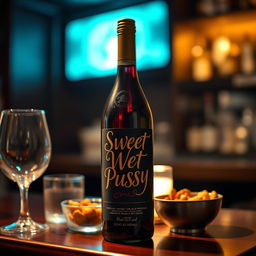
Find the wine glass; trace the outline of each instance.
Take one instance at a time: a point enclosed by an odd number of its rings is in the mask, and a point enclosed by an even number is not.
[[[51,142],[44,110],[24,109],[10,109],[1,111],[0,126],[0,168],[7,177],[17,183],[20,191],[20,215],[17,221],[9,225],[0,227],[0,232],[3,234],[14,234],[37,233],[47,228],[47,225],[38,223],[32,220],[29,213],[28,204],[28,189],[31,183],[32,182],[42,175],[48,166],[51,154]]]

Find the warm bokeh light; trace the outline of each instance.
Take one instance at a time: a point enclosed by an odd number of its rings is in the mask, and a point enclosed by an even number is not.
[[[199,45],[196,45],[192,48],[191,53],[193,57],[198,57],[202,56],[203,52],[203,47]]]
[[[239,56],[241,52],[239,47],[238,44],[234,43],[232,43],[231,46],[230,51],[230,55],[234,57],[235,57]]]
[[[172,171],[172,167],[167,165],[154,165],[154,173],[160,173],[158,174],[162,173],[169,172],[171,173]]]
[[[223,37],[219,37],[216,41],[216,45],[217,44],[220,51],[224,53],[228,53],[229,52],[231,47],[230,41],[227,37],[221,36]]]
[[[213,42],[213,49],[212,56],[214,64],[217,65],[221,64],[226,58],[230,52],[231,47],[231,43],[228,37],[224,36],[219,36],[221,37],[217,37]]]
[[[237,128],[236,131],[236,136],[240,139],[244,139],[248,136],[248,132],[246,128],[242,126],[241,126]]]
[[[169,194],[171,189],[173,188],[173,184],[172,167],[168,165],[154,165],[154,197],[157,196],[167,194]]]

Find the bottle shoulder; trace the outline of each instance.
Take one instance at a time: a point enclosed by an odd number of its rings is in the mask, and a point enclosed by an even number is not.
[[[123,86],[117,81],[114,86],[110,95],[105,105],[102,121],[102,127],[105,128],[153,128],[153,122],[152,113],[150,107],[143,91],[139,83],[136,86],[128,87]]]

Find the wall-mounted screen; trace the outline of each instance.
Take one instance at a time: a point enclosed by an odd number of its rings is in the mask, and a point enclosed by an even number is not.
[[[136,50],[137,66],[138,70],[146,70],[164,67],[169,64],[170,58],[169,29],[169,16],[167,3],[163,1],[154,1],[146,3],[116,10],[74,20],[68,23],[65,30],[66,44],[65,75],[67,79],[71,81],[75,81],[112,75],[116,73],[117,59],[117,34],[116,30],[117,24],[117,20],[123,18],[130,18],[136,20]]]

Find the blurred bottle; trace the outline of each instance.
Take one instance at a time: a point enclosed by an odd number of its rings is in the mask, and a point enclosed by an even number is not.
[[[245,35],[241,46],[241,70],[243,74],[249,75],[255,72],[255,60],[253,43],[248,35]]]
[[[216,7],[215,0],[198,0],[196,6],[197,13],[200,15],[208,16],[212,16],[216,14]]]
[[[83,127],[79,132],[79,136],[82,152],[82,157],[84,162],[88,164],[99,164],[100,162],[100,120],[96,119],[93,123],[92,126],[87,127]]]
[[[200,103],[198,99],[194,98],[191,103],[190,109],[190,113],[189,115],[190,119],[189,126],[186,131],[186,145],[187,149],[189,152],[193,152],[195,153],[200,151],[201,149],[201,132],[199,116],[200,110]]]
[[[254,116],[253,109],[249,107],[248,107],[244,109],[242,115],[242,121],[243,125],[249,129],[250,130],[252,129],[252,125],[254,121]]]
[[[220,74],[221,74],[222,67],[230,53],[231,47],[231,43],[229,38],[225,36],[219,36],[215,38],[212,43],[212,61],[217,73]]]
[[[235,75],[235,74],[239,73],[240,69],[240,53],[241,51],[238,44],[234,42],[232,42],[230,48],[230,50],[228,54],[224,60],[219,64],[219,70],[218,68],[219,75],[224,77],[229,76]]]
[[[210,41],[202,38],[198,40],[198,41],[193,47],[191,51],[192,57],[192,76],[193,80],[198,81],[206,81],[211,79],[213,74],[212,69],[211,57],[210,50]]]
[[[251,132],[253,121],[253,112],[251,108],[245,108],[242,113],[242,115],[241,119],[236,128],[235,133],[236,137],[235,144],[234,153],[239,154],[245,154],[249,152],[250,148]]]
[[[221,14],[225,13],[230,12],[231,8],[231,0],[216,0],[216,12],[220,14]]]
[[[256,0],[249,0],[250,6],[254,8],[256,8]]]
[[[164,162],[168,162],[173,156],[173,145],[171,135],[171,126],[169,122],[165,121],[161,121],[161,122],[156,123],[155,128],[154,148],[154,153],[155,151],[154,158],[154,162],[159,162],[157,163]]]
[[[214,109],[213,102],[213,95],[210,93],[205,93],[204,96],[204,124],[201,128],[201,150],[204,152],[214,152],[217,150],[218,144],[218,130],[216,125]]]
[[[238,3],[238,8],[241,10],[247,10],[249,7],[249,0],[239,0]]]
[[[231,109],[231,96],[229,92],[225,91],[221,91],[218,96],[218,104],[219,108],[217,116],[217,121],[219,129],[220,140],[219,141],[219,149],[220,153],[225,154],[229,154],[233,153],[234,149],[235,141],[235,118],[234,114]]]
[[[252,149],[255,153],[256,151],[256,113],[254,110],[253,115],[253,119],[251,127],[251,139]]]
[[[234,153],[240,155],[245,154],[249,152],[250,144],[250,140],[249,142],[250,136],[250,127],[252,123],[252,115],[251,110],[246,108],[243,112],[242,115],[241,119],[238,123],[235,130],[235,142]]]
[[[195,153],[200,151],[201,149],[201,129],[199,125],[195,122],[187,129],[186,136],[186,145],[189,152],[193,152]]]

